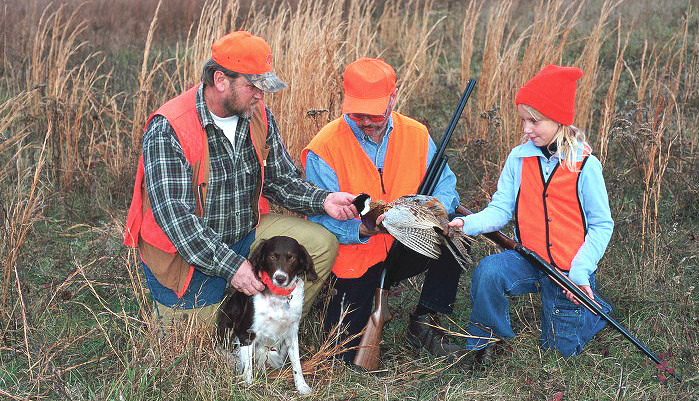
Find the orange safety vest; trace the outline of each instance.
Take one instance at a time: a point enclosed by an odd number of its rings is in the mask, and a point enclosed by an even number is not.
[[[588,150],[581,161],[576,163],[576,171],[570,171],[559,163],[550,176],[548,182],[544,182],[539,156],[527,157],[523,159],[520,187],[515,208],[516,233],[522,244],[533,251],[553,265],[564,271],[569,271],[574,257],[584,241],[587,230],[585,219],[578,193],[578,181],[580,173],[588,158]]]
[[[329,123],[318,133],[301,153],[301,163],[305,167],[308,150],[312,151],[327,163],[337,174],[340,191],[357,194],[362,192],[370,195],[372,199],[390,202],[402,195],[415,194],[425,173],[428,153],[428,132],[425,126],[414,120],[393,112],[393,130],[390,136],[382,173],[380,173],[361,147],[355,136],[343,118],[339,118]],[[356,278],[361,276],[372,266],[384,260],[393,241],[392,236],[385,234],[371,236],[367,244],[340,245],[332,273],[341,278]]]
[[[132,198],[125,229],[124,244],[130,247],[138,247],[141,257],[161,285],[174,291],[179,298],[185,293],[189,285],[194,269],[177,251],[174,245],[155,221],[147,194],[144,173],[143,153],[140,155]],[[193,168],[192,185],[196,202],[196,213],[199,217],[203,216],[209,173],[209,157],[207,135],[201,124],[196,108],[196,94],[199,86],[197,85],[184,93],[168,101],[149,117],[145,126],[145,130],[154,116],[161,115],[165,117],[175,132],[186,159]],[[269,206],[265,198],[261,196],[265,162],[268,150],[265,145],[267,134],[267,120],[264,105],[261,101],[250,122],[250,135],[259,161],[262,166],[260,179],[258,185],[258,197],[253,205],[258,204],[260,214],[269,213]]]

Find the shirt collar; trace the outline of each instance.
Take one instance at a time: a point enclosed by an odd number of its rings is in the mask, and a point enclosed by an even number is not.
[[[544,157],[543,152],[529,140],[523,144],[516,147],[513,151],[513,156],[522,158],[535,156],[540,157]],[[583,151],[584,147],[582,142],[578,142],[577,161],[582,161],[583,157]],[[553,155],[558,159],[561,154],[557,153]]]

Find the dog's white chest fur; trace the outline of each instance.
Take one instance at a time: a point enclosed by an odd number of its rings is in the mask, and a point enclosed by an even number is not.
[[[256,334],[256,341],[259,346],[264,346],[273,347],[279,344],[283,340],[288,339],[293,330],[297,330],[301,318],[303,303],[303,281],[299,279],[296,287],[289,296],[281,296],[259,293],[253,296],[254,314],[251,330]]]
[[[302,372],[299,351],[298,330],[302,312],[304,293],[304,280],[298,280],[296,287],[289,296],[282,296],[260,293],[253,296],[252,300],[254,307],[253,322],[250,329],[255,333],[255,337],[251,345],[240,347],[241,366],[246,382],[252,383],[252,365],[254,360],[258,370],[268,366],[275,368],[281,368],[288,355],[291,361],[294,380],[297,390],[302,394],[308,394],[312,391],[305,381]]]

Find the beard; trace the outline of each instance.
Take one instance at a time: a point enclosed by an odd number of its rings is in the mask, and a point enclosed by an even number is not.
[[[230,91],[229,96],[224,99],[222,106],[227,116],[232,116],[236,115],[242,118],[250,118],[254,111],[255,106],[257,105],[257,101],[253,101],[255,102],[246,106],[237,95],[234,91]]]

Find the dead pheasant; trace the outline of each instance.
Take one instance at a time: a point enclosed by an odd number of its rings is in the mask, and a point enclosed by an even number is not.
[[[446,246],[454,256],[456,260],[462,268],[466,269],[471,262],[468,253],[468,238],[459,230],[448,230],[449,217],[446,210],[436,197],[424,195],[411,195],[401,197],[387,204],[380,202],[372,202],[368,194],[360,194],[354,201],[364,224],[368,229],[373,230],[376,226],[376,219],[383,213],[385,217],[380,224],[397,240],[407,247],[423,255],[433,259],[438,259],[441,253],[440,245]]]

